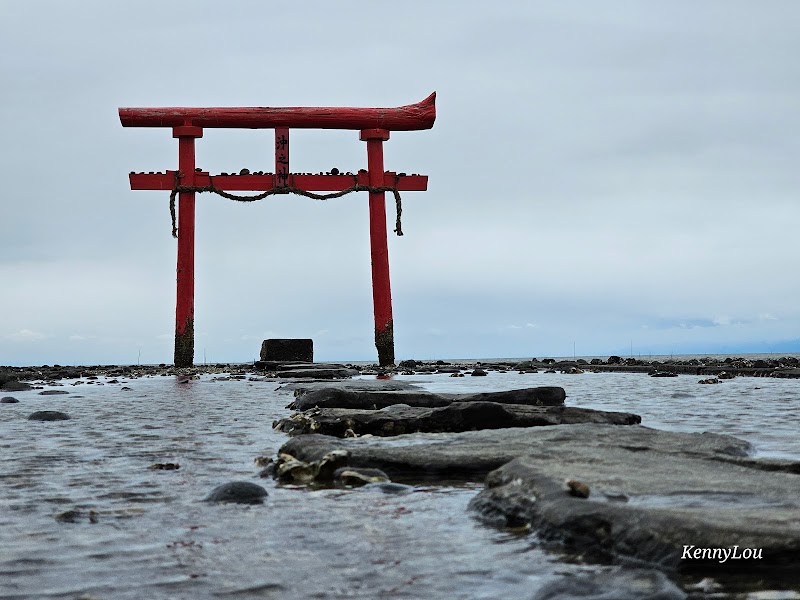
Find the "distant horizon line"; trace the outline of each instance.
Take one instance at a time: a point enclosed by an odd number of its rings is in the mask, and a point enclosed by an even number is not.
[[[434,363],[438,361],[459,362],[518,362],[535,360],[539,362],[546,360],[566,361],[599,359],[606,360],[614,355],[623,359],[630,358],[641,360],[708,358],[720,359],[729,358],[764,357],[789,357],[800,358],[800,352],[746,352],[744,353],[688,353],[633,355],[612,354],[606,355],[575,355],[571,356],[541,355],[541,358],[535,356],[501,357],[420,358],[399,360],[394,364],[398,365],[404,360],[414,360],[418,362]],[[117,366],[166,367],[173,366],[173,362],[145,363],[101,363],[63,364],[55,362],[51,364],[31,365],[0,365],[0,368],[48,368],[109,367]],[[357,360],[325,359],[315,359],[313,363],[360,364],[370,365],[377,364],[377,359]],[[241,360],[202,362],[195,361],[193,367],[236,364],[238,365],[253,364],[259,359]]]

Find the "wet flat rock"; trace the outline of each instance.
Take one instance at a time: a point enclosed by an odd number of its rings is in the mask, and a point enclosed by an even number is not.
[[[300,378],[323,379],[334,379],[347,378],[358,375],[359,371],[342,367],[329,367],[323,368],[316,367],[312,368],[299,368],[278,372],[277,376],[283,378]]]
[[[628,425],[641,423],[641,417],[630,413],[609,412],[561,406],[536,406],[478,401],[453,402],[445,406],[430,408],[403,404],[391,405],[379,410],[364,410],[341,408],[315,408],[278,421],[274,426],[278,430],[292,434],[316,433],[340,437],[369,434],[379,436],[390,436],[419,432],[458,432],[487,429],[546,426],[576,423],[605,423],[619,425]],[[409,395],[405,392],[397,395]]]
[[[736,446],[721,439],[722,447],[697,446],[696,441],[711,434],[675,434],[668,446],[662,442],[663,432],[638,428],[625,428],[612,437],[587,433],[587,439],[561,442],[559,456],[529,452],[488,475],[485,490],[471,502],[471,508],[485,521],[500,526],[532,526],[541,537],[578,552],[612,560],[633,559],[663,567],[691,572],[789,571],[800,562],[800,480],[796,474],[772,471],[772,464],[740,457]],[[574,496],[565,486],[565,479],[579,481],[591,491],[588,499]]]
[[[424,479],[430,477],[479,478],[521,456],[528,455],[559,461],[564,465],[580,462],[593,452],[608,444],[627,447],[623,456],[635,455],[639,449],[650,448],[657,440],[660,456],[665,460],[673,453],[695,453],[700,457],[714,457],[722,461],[753,463],[745,457],[751,448],[748,443],[733,437],[709,434],[687,434],[659,431],[635,425],[623,427],[599,424],[579,424],[529,428],[510,428],[452,433],[415,433],[390,438],[370,437],[341,439],[324,435],[312,434],[292,437],[278,450],[306,462],[317,461],[332,450],[346,450],[350,452],[349,466],[380,468],[393,478]],[[568,477],[579,478],[580,472]],[[578,453],[573,452],[573,448],[583,449]]]
[[[309,379],[346,379],[360,374],[358,371],[340,364],[328,363],[289,362],[267,361],[258,361],[255,365],[257,369],[273,372],[280,378]]]
[[[390,391],[411,390],[422,391],[421,387],[412,383],[395,379],[351,379],[337,381],[333,383],[325,381],[300,381],[284,384],[281,389],[289,390],[293,391],[296,397],[304,395],[312,391],[331,388],[344,389],[356,391]]]
[[[337,385],[317,388],[302,394],[288,407],[297,410],[303,410],[315,408],[379,409],[398,404],[420,407],[444,407],[456,402],[487,402],[536,406],[562,406],[567,395],[562,387],[544,386],[513,390],[472,394],[437,394],[413,388],[403,389],[362,389]]]
[[[434,478],[476,478],[488,475],[485,489],[471,503],[471,508],[481,520],[497,526],[532,527],[542,539],[561,546],[570,552],[612,560],[632,560],[685,571],[760,570],[790,568],[800,562],[800,477],[792,472],[797,463],[776,471],[773,463],[748,458],[749,443],[730,436],[659,431],[635,425],[624,427],[600,424],[578,424],[547,427],[488,430],[450,434],[413,434],[392,438],[366,438],[340,439],[316,434],[292,437],[279,451],[305,461],[318,460],[333,449],[349,450],[348,465],[383,469],[392,479],[423,480]],[[564,481],[577,480],[589,486],[589,499],[569,495]],[[698,549],[738,549],[739,557],[722,561],[723,555],[694,554]],[[741,559],[747,549],[761,549],[762,559]]]

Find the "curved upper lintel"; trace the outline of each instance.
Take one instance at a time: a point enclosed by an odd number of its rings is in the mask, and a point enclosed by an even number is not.
[[[233,107],[199,108],[176,107],[158,108],[119,108],[120,121],[124,127],[172,127],[188,125],[205,128],[271,128],[275,127],[360,130],[365,129],[384,129],[392,131],[422,130],[432,128],[436,117],[435,100],[437,93],[433,93],[419,103],[391,108],[329,107]]]

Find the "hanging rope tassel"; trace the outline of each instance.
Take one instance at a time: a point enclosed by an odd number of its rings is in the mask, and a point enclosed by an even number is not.
[[[210,192],[230,200],[240,202],[252,202],[262,200],[272,195],[291,193],[317,200],[326,200],[339,198],[351,193],[365,191],[373,193],[390,192],[394,195],[396,207],[396,225],[394,231],[398,236],[403,236],[401,217],[402,213],[402,201],[397,186],[401,175],[395,175],[395,186],[365,186],[357,183],[357,177],[353,175],[354,185],[344,190],[327,194],[318,194],[297,188],[292,185],[276,187],[256,195],[246,196],[231,194],[215,187],[212,176],[209,176],[209,186],[186,186],[180,184],[182,176],[178,170],[175,174],[175,183],[170,195],[170,211],[172,226],[172,236],[177,239],[177,222],[175,204],[177,194],[181,192],[190,192],[201,193]]]

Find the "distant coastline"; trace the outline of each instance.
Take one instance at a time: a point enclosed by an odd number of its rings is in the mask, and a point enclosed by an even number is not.
[[[541,357],[508,358],[400,360],[394,368],[382,369],[373,361],[316,362],[315,365],[334,364],[351,368],[364,375],[451,372],[455,370],[470,370],[479,367],[488,371],[509,371],[532,372],[549,370],[571,374],[586,372],[640,372],[652,375],[665,373],[716,376],[720,374],[765,377],[800,378],[800,354],[777,355],[760,353],[736,355],[658,355],[645,358],[615,355],[604,357]],[[237,375],[255,374],[266,375],[278,373],[281,369],[259,361],[198,364],[189,368],[179,369],[167,363],[142,365],[82,365],[0,366],[0,389],[9,389],[10,382],[43,381],[100,377],[135,377],[161,375],[212,374],[227,373]]]

